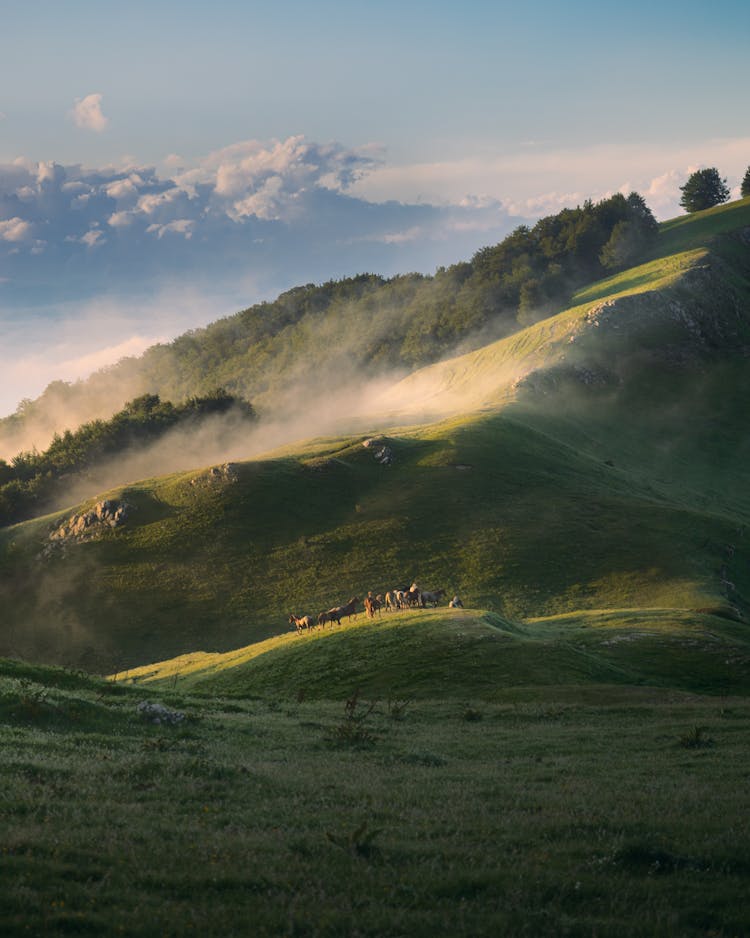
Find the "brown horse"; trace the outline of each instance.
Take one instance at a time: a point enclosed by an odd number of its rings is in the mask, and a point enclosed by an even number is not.
[[[289,619],[289,623],[295,625],[298,634],[305,629],[311,630],[315,624],[312,617],[308,615],[298,616],[290,614]]]
[[[336,607],[329,611],[329,615],[332,613],[337,613],[339,622],[341,618],[346,617],[350,621],[352,616],[356,617],[357,611],[356,607],[360,600],[359,596],[354,596],[347,604]]]

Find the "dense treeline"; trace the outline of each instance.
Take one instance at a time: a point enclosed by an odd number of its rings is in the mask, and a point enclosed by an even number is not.
[[[180,404],[160,400],[159,395],[147,394],[133,400],[109,420],[96,420],[85,423],[75,431],[66,430],[62,435],[56,433],[48,449],[41,453],[34,450],[21,452],[8,463],[0,459],[0,524],[12,523],[29,517],[54,496],[62,481],[73,475],[82,473],[107,459],[142,448],[155,441],[174,428],[192,428],[209,416],[232,413],[242,420],[253,421],[257,419],[252,405],[229,394],[223,389],[216,389],[207,396],[190,398]]]
[[[125,360],[76,385],[55,381],[37,401],[25,401],[17,414],[0,423],[7,432],[15,430],[11,424],[43,419],[46,412],[96,404],[120,394],[116,407],[129,396],[150,392],[173,400],[206,393],[218,385],[254,402],[259,409],[278,412],[289,404],[289,391],[296,387],[307,394],[348,382],[351,377],[374,376],[395,369],[412,370],[455,352],[469,350],[565,308],[575,289],[612,271],[630,266],[647,250],[657,236],[658,225],[640,194],[626,196],[619,194],[541,219],[533,227],[521,226],[499,244],[479,250],[470,261],[438,269],[434,276],[410,273],[388,279],[367,273],[337,281],[295,287],[279,296],[151,349],[139,358]]]
[[[292,289],[271,302],[262,303],[201,330],[189,332],[168,345],[152,348],[140,362],[152,381],[166,381],[165,392],[175,397],[195,390],[193,382],[211,381],[255,399],[271,399],[286,386],[288,376],[307,362],[313,370],[327,369],[327,380],[333,380],[342,360],[356,368],[366,363],[371,372],[395,366],[418,367],[434,361],[472,337],[479,342],[506,335],[564,308],[575,289],[610,272],[630,266],[655,240],[659,227],[642,197],[632,192],[628,197],[618,194],[596,204],[587,201],[583,206],[541,219],[533,227],[521,226],[499,244],[478,251],[470,261],[439,269],[433,277],[412,273],[387,279],[371,274]]]

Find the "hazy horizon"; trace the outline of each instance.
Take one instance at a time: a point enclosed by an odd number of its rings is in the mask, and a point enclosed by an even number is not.
[[[750,9],[738,0],[722,0],[711,7],[671,0],[655,8],[638,0],[623,13],[583,0],[568,5],[500,3],[382,5],[376,17],[369,6],[330,0],[313,5],[287,0],[272,5],[221,0],[209,7],[166,0],[154,5],[135,0],[127,16],[85,0],[64,4],[9,1],[2,12],[5,41],[0,117],[0,416],[12,413],[23,398],[36,397],[53,379],[71,380],[296,286],[361,273],[431,273],[501,239],[517,225],[619,191],[639,190],[659,220],[679,214],[679,187],[696,167],[716,165],[735,195],[750,160],[750,134],[741,122],[749,68],[745,45]]]

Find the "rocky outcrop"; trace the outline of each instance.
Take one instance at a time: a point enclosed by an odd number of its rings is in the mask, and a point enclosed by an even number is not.
[[[235,464],[231,463],[227,463],[220,466],[214,466],[190,480],[190,484],[195,486],[231,483],[238,481],[238,477]]]
[[[515,380],[511,388],[521,396],[548,396],[569,389],[608,391],[637,377],[642,371],[700,368],[707,362],[727,354],[750,356],[750,319],[719,258],[711,257],[710,262],[687,270],[668,287],[603,300],[587,309],[548,350],[547,361]]]
[[[381,440],[370,438],[362,442],[363,447],[373,450],[373,454],[376,461],[383,465],[391,465],[393,461],[393,450]]]
[[[68,546],[98,539],[105,532],[122,525],[133,510],[133,506],[123,501],[104,499],[90,509],[71,516],[52,530],[48,536],[48,541],[38,556],[42,560],[54,556],[64,555]]]
[[[183,712],[171,710],[162,704],[148,701],[143,701],[137,706],[137,710],[142,720],[149,723],[159,725],[177,725],[181,723],[187,718]]]
[[[75,540],[79,541],[92,539],[100,536],[103,531],[117,527],[124,523],[133,508],[125,502],[106,499],[97,503],[93,508],[72,516],[52,531],[49,535],[49,541],[56,541]]]

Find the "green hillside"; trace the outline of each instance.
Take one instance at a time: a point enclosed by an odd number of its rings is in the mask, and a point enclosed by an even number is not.
[[[459,593],[470,607],[492,611],[514,621],[608,609],[702,610],[739,620],[748,612],[748,451],[744,429],[748,402],[748,253],[745,230],[750,222],[750,202],[746,200],[668,226],[653,260],[581,292],[574,307],[506,339],[406,380],[372,421],[393,462],[383,466],[361,436],[309,441],[226,471],[193,471],[133,484],[104,494],[129,505],[127,523],[83,539],[48,540],[81,507],[0,530],[0,594],[5,612],[0,653],[82,666],[104,673],[197,651],[223,652],[285,632],[289,613],[314,613],[351,598],[417,582]],[[405,413],[425,408],[414,388],[427,379],[431,395],[458,400],[456,416],[433,424],[409,425]]]
[[[22,402],[16,414],[0,421],[0,450],[13,454],[33,441],[39,448],[71,422],[109,416],[130,398],[149,393],[177,401],[221,387],[255,404],[263,416],[295,415],[302,401],[309,407],[315,398],[321,408],[330,407],[330,392],[343,389],[351,397],[352,383],[402,374],[463,349],[476,348],[493,338],[505,336],[566,306],[574,290],[610,271],[627,267],[652,247],[659,227],[640,195],[617,194],[596,204],[588,200],[582,206],[540,219],[532,228],[522,225],[498,244],[481,249],[470,259],[437,270],[433,276],[409,272],[387,279],[368,272],[338,281],[296,286],[270,302],[263,302],[147,350],[141,357],[125,359],[79,383],[53,382],[37,400]]]
[[[750,394],[750,202],[746,200],[666,225],[649,261],[581,289],[569,309],[459,358],[432,366],[394,385],[374,407],[368,433],[302,440],[250,461],[215,465],[122,485],[59,512],[0,529],[0,656],[0,694],[4,779],[0,909],[5,934],[242,935],[433,935],[728,936],[748,933],[747,736],[750,725],[750,456],[746,426]],[[313,614],[355,596],[407,585],[413,581],[461,595],[467,608],[408,609],[297,635],[289,630],[288,614]]]
[[[645,608],[582,612],[531,620],[519,625],[496,614],[464,609],[427,609],[385,613],[370,621],[364,615],[334,630],[320,630],[307,635],[283,635],[223,654],[194,653],[112,675],[117,684],[157,687],[173,692],[226,697],[345,699],[356,688],[367,696],[390,699],[475,699],[501,701],[517,697],[520,689],[553,689],[558,697],[585,687],[649,685],[701,693],[746,694],[750,691],[750,635],[746,626],[715,615],[674,609]]]

